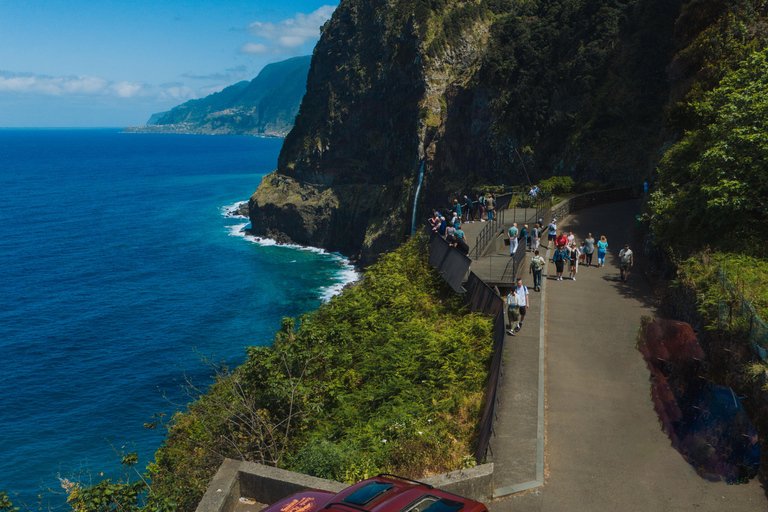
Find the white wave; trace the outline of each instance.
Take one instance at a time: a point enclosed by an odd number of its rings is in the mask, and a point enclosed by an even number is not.
[[[249,201],[240,201],[230,205],[225,205],[220,208],[223,216],[227,217],[242,218],[248,218],[244,216],[237,213],[243,205],[247,204]]]
[[[330,256],[339,263],[340,270],[334,274],[331,278],[332,283],[318,289],[318,297],[327,302],[336,295],[340,294],[345,286],[356,281],[360,278],[360,274],[351,262],[343,256],[337,253],[330,253],[324,249],[310,246],[303,246],[296,244],[282,244],[273,239],[255,236],[247,233],[246,229],[251,223],[243,223],[235,225],[228,226],[230,236],[238,236],[250,242],[255,243],[261,246],[275,246],[292,250],[298,250],[311,252]],[[296,263],[297,260],[292,260],[291,263]]]

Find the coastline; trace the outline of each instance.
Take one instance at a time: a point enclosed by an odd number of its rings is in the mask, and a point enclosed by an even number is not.
[[[325,303],[335,296],[341,294],[347,286],[358,281],[362,274],[350,259],[339,253],[332,253],[322,248],[289,243],[283,243],[274,239],[253,235],[248,227],[250,223],[248,216],[248,201],[243,201],[223,207],[224,216],[234,218],[246,220],[246,223],[231,226],[230,236],[239,236],[252,243],[265,247],[275,247],[312,252],[330,256],[339,263],[340,269],[334,278],[334,283],[319,289],[319,296]]]

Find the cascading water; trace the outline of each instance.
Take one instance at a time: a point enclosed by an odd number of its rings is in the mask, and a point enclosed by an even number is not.
[[[412,227],[411,234],[414,235],[416,228],[417,203],[420,191],[422,185],[425,163],[426,160],[423,160],[420,167],[418,179],[417,186],[414,198],[413,208],[412,223]]]

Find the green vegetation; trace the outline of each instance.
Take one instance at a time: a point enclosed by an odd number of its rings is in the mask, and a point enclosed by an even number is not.
[[[141,482],[118,484],[103,482],[91,488],[76,487],[69,500],[79,510],[91,512],[88,503],[103,503],[106,495],[122,500],[126,507],[109,510],[136,509],[147,495],[151,498],[143,510],[159,510],[169,502],[179,510],[193,510],[224,457],[255,461],[350,483],[379,472],[392,472],[411,477],[458,469],[475,464],[470,454],[474,451],[492,348],[491,319],[466,311],[462,298],[453,292],[427,262],[427,242],[416,237],[369,268],[363,281],[314,312],[297,319],[285,318],[271,346],[248,347],[246,363],[231,371],[220,369],[214,384],[183,412],[176,414],[168,427],[168,438]]]
[[[697,117],[696,128],[691,130],[665,154],[659,166],[659,185],[652,197],[652,221],[655,232],[662,243],[686,246],[693,249],[709,246],[713,249],[759,255],[765,254],[760,244],[768,234],[768,177],[765,172],[768,156],[768,50],[755,50],[712,90],[689,102],[690,109]]]
[[[9,499],[7,495],[7,491],[0,491],[0,512],[16,512],[20,509],[14,506],[10,499]]]

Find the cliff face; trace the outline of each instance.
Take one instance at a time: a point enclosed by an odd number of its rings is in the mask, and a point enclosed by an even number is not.
[[[447,203],[455,194],[494,185],[524,185],[549,176],[567,174],[577,179],[628,184],[648,178],[665,145],[674,139],[676,131],[668,129],[669,105],[688,92],[701,74],[699,63],[686,53],[700,35],[729,12],[714,0],[591,0],[514,2],[502,0],[459,2],[452,0],[342,0],[331,20],[327,22],[313,56],[305,96],[294,127],[285,140],[276,171],[265,178],[249,202],[253,232],[357,256],[364,265],[409,235],[420,162],[425,164],[424,183],[418,201],[418,226],[422,226],[428,208]]]

